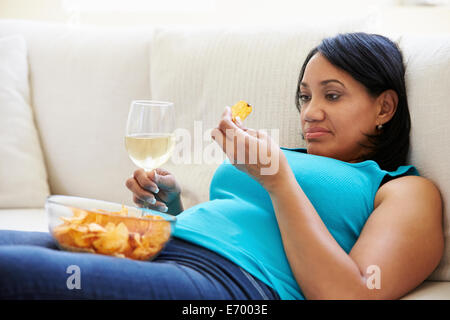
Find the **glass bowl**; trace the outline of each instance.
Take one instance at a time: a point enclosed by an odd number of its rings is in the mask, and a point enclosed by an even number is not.
[[[156,257],[170,239],[176,222],[176,217],[171,215],[148,209],[133,207],[105,201],[79,197],[59,195],[53,195],[46,199],[45,208],[48,218],[50,232],[59,248],[63,250],[101,254],[138,260],[150,260]]]

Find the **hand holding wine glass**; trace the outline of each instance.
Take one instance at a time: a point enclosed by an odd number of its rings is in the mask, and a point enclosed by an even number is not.
[[[175,136],[174,132],[175,120],[174,104],[170,102],[139,100],[132,102],[129,113],[126,130],[125,141],[126,148],[131,159],[138,167],[142,168],[135,171],[132,177],[126,181],[126,185],[133,193],[133,200],[139,207],[145,207],[173,214],[177,214],[183,210],[180,197],[181,189],[179,185],[175,180],[174,176],[164,169],[158,167],[166,163],[172,154],[175,143]]]

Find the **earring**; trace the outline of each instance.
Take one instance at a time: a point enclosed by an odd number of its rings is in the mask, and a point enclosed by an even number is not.
[[[384,127],[382,126],[384,125],[380,124],[378,126],[377,124],[377,129],[380,130]]]

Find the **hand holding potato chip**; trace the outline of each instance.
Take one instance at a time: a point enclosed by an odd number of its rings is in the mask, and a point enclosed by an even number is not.
[[[212,129],[211,135],[214,140],[222,149],[226,154],[232,164],[240,170],[249,174],[265,188],[269,193],[283,179],[279,178],[290,168],[285,157],[278,144],[263,130],[257,130],[246,128],[240,123],[233,122],[233,107],[236,119],[242,115],[245,119],[251,111],[247,103],[240,101],[231,108],[226,106],[217,128]]]

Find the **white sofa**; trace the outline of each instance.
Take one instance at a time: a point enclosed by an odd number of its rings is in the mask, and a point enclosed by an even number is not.
[[[247,126],[259,129],[279,129],[280,145],[288,147],[302,146],[298,113],[295,108],[294,100],[296,83],[301,64],[308,51],[325,36],[347,31],[376,31],[362,21],[339,23],[318,29],[303,25],[235,28],[231,27],[201,28],[174,27],[116,28],[82,27],[15,20],[0,20],[0,58],[11,59],[11,63],[0,63],[0,71],[7,69],[14,82],[0,75],[0,222],[0,229],[47,231],[47,220],[43,209],[45,198],[50,194],[65,194],[99,199],[132,205],[131,196],[124,183],[135,169],[124,148],[125,125],[130,102],[136,99],[173,100],[177,109],[177,128],[187,128],[192,135],[204,135],[203,148],[212,142],[206,131],[215,126],[224,107],[244,98],[255,106],[255,113],[245,121]],[[447,126],[450,121],[450,36],[389,35],[400,44],[407,64],[407,86],[413,125],[410,159],[423,175],[432,179],[440,188],[446,205],[450,199],[450,133]],[[194,156],[191,164],[176,165],[170,162],[164,166],[176,175],[182,186],[183,201],[186,208],[208,199],[209,183],[217,164],[206,164]],[[449,211],[445,208],[446,251],[441,263],[427,281],[402,299],[450,299]],[[11,55],[1,53],[9,43],[2,46],[2,38],[15,36]],[[6,90],[1,86],[12,82],[16,84]],[[14,100],[18,105],[5,103]]]

